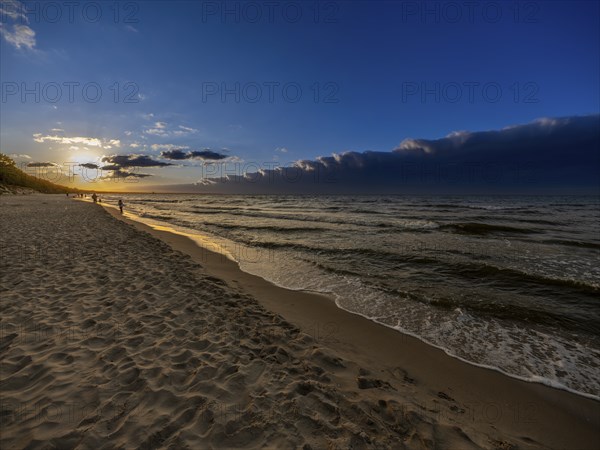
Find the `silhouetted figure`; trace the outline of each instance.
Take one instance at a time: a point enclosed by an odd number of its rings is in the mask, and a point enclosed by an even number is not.
[[[92,196],[93,202],[96,203],[97,203],[97,197],[96,193],[93,193]]]
[[[123,210],[124,204],[122,200],[123,199],[119,199],[118,204],[121,214],[123,214]]]

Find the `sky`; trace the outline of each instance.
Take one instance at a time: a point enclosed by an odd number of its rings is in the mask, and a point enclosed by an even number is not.
[[[26,2],[0,1],[0,75],[3,89],[0,107],[0,149],[29,172],[63,184],[98,190],[233,190],[225,181],[251,179],[253,183],[237,183],[237,192],[298,191],[299,183],[273,183],[257,188],[255,181],[267,174],[285,174],[285,166],[312,173],[318,165],[340,172],[350,158],[359,165],[381,154],[381,168],[389,167],[387,158],[399,156],[422,165],[461,164],[463,174],[468,164],[492,164],[505,181],[516,169],[533,171],[534,185],[541,189],[597,189],[599,181],[594,172],[598,165],[598,115],[600,111],[600,3],[593,1],[450,2],[424,1],[240,2],[236,1]],[[497,176],[478,177],[461,175],[460,191],[501,188],[518,192],[533,183],[499,181]],[[373,192],[375,175],[337,177],[336,191]],[[386,191],[401,192],[409,188],[398,171],[368,167],[385,178]],[[521,148],[521,153],[498,150],[495,144],[514,128],[534,135],[510,134],[509,145]],[[549,133],[565,145],[546,154]],[[431,183],[414,182],[409,189],[431,191]],[[333,183],[312,185],[310,192],[326,192]],[[472,145],[472,139],[492,139],[487,145]],[[451,146],[426,143],[451,139]],[[447,183],[438,180],[435,187],[444,191]]]

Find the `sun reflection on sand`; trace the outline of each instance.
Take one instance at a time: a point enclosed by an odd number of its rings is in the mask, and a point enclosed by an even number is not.
[[[235,262],[239,262],[231,251],[225,246],[218,243],[212,238],[205,234],[184,231],[160,224],[155,221],[151,220],[125,210],[122,214],[124,218],[145,224],[146,225],[157,231],[161,231],[183,236],[184,236],[190,239],[200,247],[215,253],[221,254],[230,260]],[[107,208],[118,210],[118,207],[109,203],[101,202],[100,205]],[[75,200],[91,203],[93,202],[90,198],[75,198]]]
[[[129,213],[124,213],[125,216],[133,220],[137,220],[146,224],[155,230],[159,231],[163,231],[187,237],[193,241],[198,245],[209,250],[223,255],[235,262],[236,260],[231,252],[225,247],[217,243],[208,236],[203,234],[186,232],[174,229],[174,228],[162,225],[159,225],[147,222],[137,216]]]

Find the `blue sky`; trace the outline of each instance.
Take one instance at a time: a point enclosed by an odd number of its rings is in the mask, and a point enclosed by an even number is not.
[[[228,171],[287,164],[342,152],[393,151],[405,138],[439,139],[456,130],[482,131],[531,122],[540,118],[597,114],[600,108],[599,2],[491,2],[481,2],[469,9],[463,2],[309,2],[121,2],[116,10],[113,2],[75,2],[72,10],[61,1],[48,8],[44,2],[2,2],[1,80],[2,87],[0,151],[16,156],[18,162],[87,163],[102,166],[111,155],[145,155],[173,166],[138,168],[138,172],[154,176],[136,178],[138,185],[192,183],[207,173],[202,157],[168,161],[160,156],[164,150],[210,151],[223,155],[218,166]],[[99,86],[103,93],[97,102],[92,102]],[[222,95],[223,87],[239,94]],[[39,94],[22,95],[24,87]]]

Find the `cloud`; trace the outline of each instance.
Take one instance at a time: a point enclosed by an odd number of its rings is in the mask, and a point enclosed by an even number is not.
[[[185,132],[194,133],[198,131],[199,130],[192,128],[179,125],[181,126],[177,127]]]
[[[198,130],[193,128],[182,126],[180,125],[178,130],[173,131],[173,134],[176,136],[181,136],[186,135],[192,133],[196,133],[199,131]]]
[[[188,146],[184,146],[172,144],[151,144],[151,149],[155,151],[162,150],[167,150],[175,148],[184,149],[190,148]]]
[[[121,171],[116,172],[117,176],[126,177],[144,178],[153,176],[154,175],[142,173],[137,173]]]
[[[103,148],[107,149],[111,149],[113,146],[116,147],[120,147],[121,145],[121,144],[120,140],[116,139],[113,139],[108,141],[108,145],[105,144]]]
[[[24,6],[22,3],[16,0],[2,0],[0,3],[0,18],[3,18],[7,17],[12,20],[16,21],[20,20],[21,22],[28,23],[28,20]]]
[[[180,125],[173,129],[169,129],[168,124],[165,122],[158,121],[154,123],[153,127],[146,129],[143,133],[147,134],[160,137],[179,136],[184,136],[192,133],[196,133],[199,131],[197,129]]]
[[[102,157],[102,161],[110,164],[100,165],[92,163],[87,163],[79,164],[80,167],[96,170],[107,171],[99,177],[103,180],[108,180],[132,178],[144,178],[154,176],[151,174],[139,173],[135,171],[125,170],[123,168],[152,167],[158,167],[171,164],[155,161],[148,157],[143,155],[114,155]]]
[[[188,159],[188,154],[180,149],[172,149],[174,150],[165,151],[161,152],[161,157],[166,159],[175,160],[183,160]]]
[[[513,193],[576,190],[584,191],[597,190],[600,182],[600,115],[545,118],[525,124],[489,131],[457,131],[439,139],[405,139],[392,151],[345,152],[310,160],[301,160],[284,167],[278,167],[276,163],[248,165],[236,175],[208,179],[201,182],[211,188],[206,192],[258,193],[465,193],[509,192]]]
[[[42,167],[53,167],[57,166],[57,164],[49,162],[33,162],[27,164],[27,167],[37,168]]]
[[[30,50],[34,50],[36,45],[35,31],[27,25],[29,22],[24,5],[20,2],[15,0],[2,0],[0,3],[0,17],[3,21],[0,25],[0,33],[5,40],[19,50],[23,48]],[[11,24],[5,23],[9,20],[12,22],[21,22]]]
[[[36,46],[35,31],[28,26],[16,24],[8,27],[6,24],[0,23],[0,33],[6,41],[19,50],[25,48],[32,51]]]
[[[144,131],[147,134],[159,136],[168,136],[168,131],[166,130],[167,124],[164,122],[159,121],[154,123],[154,128],[150,128]]]
[[[213,160],[222,160],[229,157],[227,155],[223,154],[212,151],[208,149],[201,151],[194,151],[190,152],[190,158],[194,159]]]
[[[31,158],[32,157],[26,154],[10,154],[7,156],[9,156],[12,158],[31,159]]]
[[[146,134],[163,137],[166,136],[168,136],[168,132],[166,130],[159,128],[151,128],[144,131]]]
[[[209,149],[205,149],[201,151],[195,151],[183,152],[181,148],[177,148],[168,151],[164,151],[161,153],[161,157],[167,159],[176,160],[197,159],[217,161],[218,160],[223,160],[230,157],[224,154],[215,152]]]
[[[600,115],[558,118],[541,118],[527,124],[509,126],[500,130],[473,132],[462,131],[449,133],[446,137],[437,140],[415,139],[405,139],[393,152],[406,157],[421,153],[429,155],[439,161],[458,160],[478,158],[486,160],[505,161],[513,161],[528,158],[538,163],[549,158],[568,157],[572,147],[577,147],[580,158],[587,159],[590,153],[587,144],[598,138]],[[568,158],[565,163],[575,162]]]
[[[142,178],[151,177],[154,175],[149,174],[133,172],[125,171],[120,169],[116,169],[109,174],[102,176],[101,179],[105,180],[112,179],[135,178]],[[105,169],[108,170],[110,169]]]
[[[109,139],[109,140],[90,137],[84,137],[78,136],[72,137],[53,135],[47,135],[45,136],[40,133],[35,133],[33,136],[34,141],[39,143],[50,142],[56,142],[60,144],[70,145],[73,144],[79,144],[91,147],[95,147],[107,149],[110,149],[114,147],[120,147],[121,143],[119,139]]]
[[[121,170],[121,166],[117,165],[105,165],[100,167],[101,170],[112,171],[116,171]]]
[[[154,160],[150,157],[145,155],[137,155],[133,154],[131,155],[119,155],[105,156],[102,158],[102,162],[106,162],[113,165],[115,167],[158,167],[169,166],[173,164]],[[101,168],[104,170],[117,170],[112,168],[110,169],[106,168],[107,166]]]
[[[97,169],[101,168],[96,164],[90,163],[82,163],[84,164],[79,164],[79,166],[89,169]]]
[[[284,147],[278,147],[274,150],[277,152],[283,153],[287,153],[288,151],[288,149]]]

